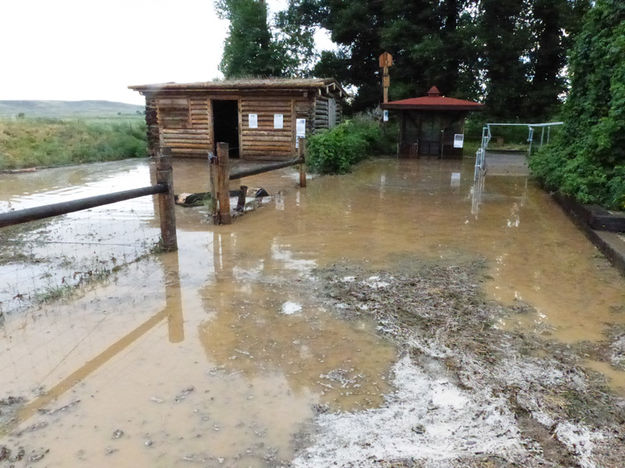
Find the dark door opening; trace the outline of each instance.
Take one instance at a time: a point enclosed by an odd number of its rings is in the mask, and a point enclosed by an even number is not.
[[[441,135],[440,130],[441,126],[438,118],[431,116],[433,117],[426,118],[422,120],[421,129],[421,133],[419,141],[419,153],[422,155],[434,156],[435,155],[440,155],[440,151]]]
[[[213,126],[214,143],[221,142],[227,142],[229,145],[229,153],[230,157],[239,157],[239,146],[238,101],[234,100],[212,100]]]

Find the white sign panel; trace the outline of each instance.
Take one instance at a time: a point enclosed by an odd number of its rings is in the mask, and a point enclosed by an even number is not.
[[[454,134],[454,143],[453,147],[456,148],[463,148],[464,134]]]
[[[282,129],[283,127],[283,114],[274,114],[274,129]]]
[[[257,114],[249,114],[248,117],[249,124],[249,128],[258,128],[258,118]]]
[[[299,138],[305,138],[306,134],[306,119],[302,118],[298,118],[297,120],[296,118],[296,148],[300,147],[299,146]]]
[[[384,122],[388,122],[389,120],[389,112],[388,110],[384,110],[383,113],[383,120]]]

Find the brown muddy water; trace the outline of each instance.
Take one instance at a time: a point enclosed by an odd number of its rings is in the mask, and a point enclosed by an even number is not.
[[[317,413],[378,408],[392,388],[389,370],[400,359],[394,345],[376,333],[376,323],[365,319],[343,320],[319,298],[314,272],[337,263],[356,263],[383,271],[410,257],[454,263],[480,258],[487,264],[486,295],[507,305],[529,304],[533,311],[502,320],[496,326],[506,330],[523,329],[569,344],[604,340],[605,328],[625,324],[625,282],[543,191],[523,177],[489,177],[474,186],[472,161],[388,160],[365,161],[351,175],[314,178],[301,190],[294,170],[286,169],[245,179],[245,185],[266,188],[274,197],[268,204],[226,226],[211,226],[204,208],[177,208],[179,252],[146,256],[159,236],[152,198],[146,197],[38,223],[29,228],[3,230],[0,269],[0,398],[0,444],[12,449],[12,457],[24,446],[23,465],[42,456],[45,466],[269,466],[286,465],[307,442],[305,435]],[[150,184],[149,163],[135,160],[0,176],[0,212]],[[176,192],[206,191],[207,171],[203,161],[180,161],[174,167]],[[625,388],[624,372],[589,359],[588,366],[607,375],[615,389]],[[68,285],[86,283],[72,296]],[[9,396],[23,399],[8,405]]]

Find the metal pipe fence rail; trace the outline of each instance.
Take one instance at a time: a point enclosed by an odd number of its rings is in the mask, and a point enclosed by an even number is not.
[[[161,232],[161,240],[162,248],[168,251],[177,250],[177,244],[174,205],[173,179],[170,148],[163,148],[161,155],[155,159],[156,173],[156,184],[149,186],[106,194],[19,210],[12,211],[0,214],[0,228],[48,218],[65,214],[150,195],[159,195],[158,201]]]

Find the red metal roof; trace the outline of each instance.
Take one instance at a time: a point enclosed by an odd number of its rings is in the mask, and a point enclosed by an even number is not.
[[[437,87],[433,86],[428,92],[426,96],[393,101],[381,105],[383,109],[416,110],[456,110],[477,111],[483,109],[483,104],[471,101],[445,97],[443,97]]]

